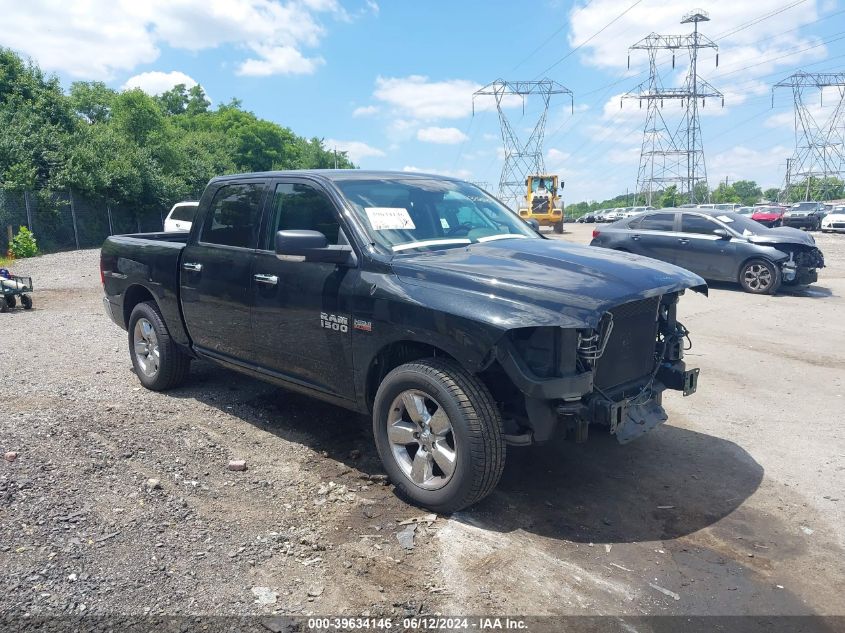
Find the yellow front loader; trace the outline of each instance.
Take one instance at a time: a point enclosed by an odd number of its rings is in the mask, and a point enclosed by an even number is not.
[[[528,176],[526,180],[527,194],[518,212],[521,218],[525,220],[533,219],[537,221],[540,226],[552,226],[555,233],[563,233],[564,215],[563,202],[559,195],[559,180],[557,175],[540,174]]]

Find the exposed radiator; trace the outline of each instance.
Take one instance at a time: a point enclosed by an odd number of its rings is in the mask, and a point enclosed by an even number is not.
[[[594,381],[598,387],[605,390],[649,376],[654,371],[657,330],[657,313],[660,296],[624,304],[610,310],[613,317],[613,329],[603,355],[596,363]]]

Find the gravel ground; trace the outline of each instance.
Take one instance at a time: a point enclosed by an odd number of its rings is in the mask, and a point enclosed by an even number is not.
[[[845,435],[841,423],[845,346],[845,236],[817,236],[830,264],[811,290],[756,298],[725,284],[713,288],[709,297],[685,296],[679,318],[691,329],[694,346],[688,360],[702,367],[699,394],[665,398],[671,422],[627,447],[595,435],[585,446],[556,441],[534,449],[510,450],[503,482],[489,499],[453,517],[433,517],[401,501],[383,479],[366,418],[197,362],[188,386],[162,395],[142,389],[131,370],[124,334],[102,312],[97,250],[56,254],[16,263],[14,272],[35,277],[35,309],[1,315],[0,371],[7,396],[0,424],[0,453],[18,452],[15,461],[0,460],[0,577],[1,614],[294,614],[401,615],[421,613],[604,614],[845,614],[841,593],[845,542]],[[400,521],[418,517],[412,550],[399,543]],[[574,226],[563,239],[586,243],[591,227]],[[232,459],[245,459],[245,473],[226,469]]]

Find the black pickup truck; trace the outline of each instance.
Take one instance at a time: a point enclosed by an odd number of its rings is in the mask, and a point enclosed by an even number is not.
[[[665,388],[691,393],[696,389],[698,369],[687,370],[682,359],[687,330],[676,320],[678,298],[687,288],[706,293],[706,283],[695,274],[657,260],[545,238],[498,201],[471,184],[440,176],[344,170],[256,173],[213,179],[203,193],[189,234],[154,233],[108,237],[102,248],[101,267],[107,314],[128,333],[129,354],[142,385],[160,391],[184,382],[192,359],[199,358],[372,416],[376,446],[390,479],[416,503],[440,511],[454,511],[480,500],[496,486],[504,466],[506,445],[548,441],[558,427],[577,441],[586,441],[590,425],[626,442],[667,420],[660,399]]]

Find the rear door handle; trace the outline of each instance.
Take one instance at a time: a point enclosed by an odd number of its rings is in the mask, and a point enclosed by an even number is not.
[[[202,264],[198,263],[193,263],[185,262],[182,266],[184,270],[194,272],[202,272]]]
[[[278,284],[278,277],[274,275],[264,274],[254,274],[254,280],[258,283],[274,286]]]
[[[678,242],[683,245],[685,245],[689,243],[689,239],[687,238],[678,238]]]
[[[631,237],[632,240],[636,240],[635,241],[640,239],[640,236],[637,234],[633,234]]]

